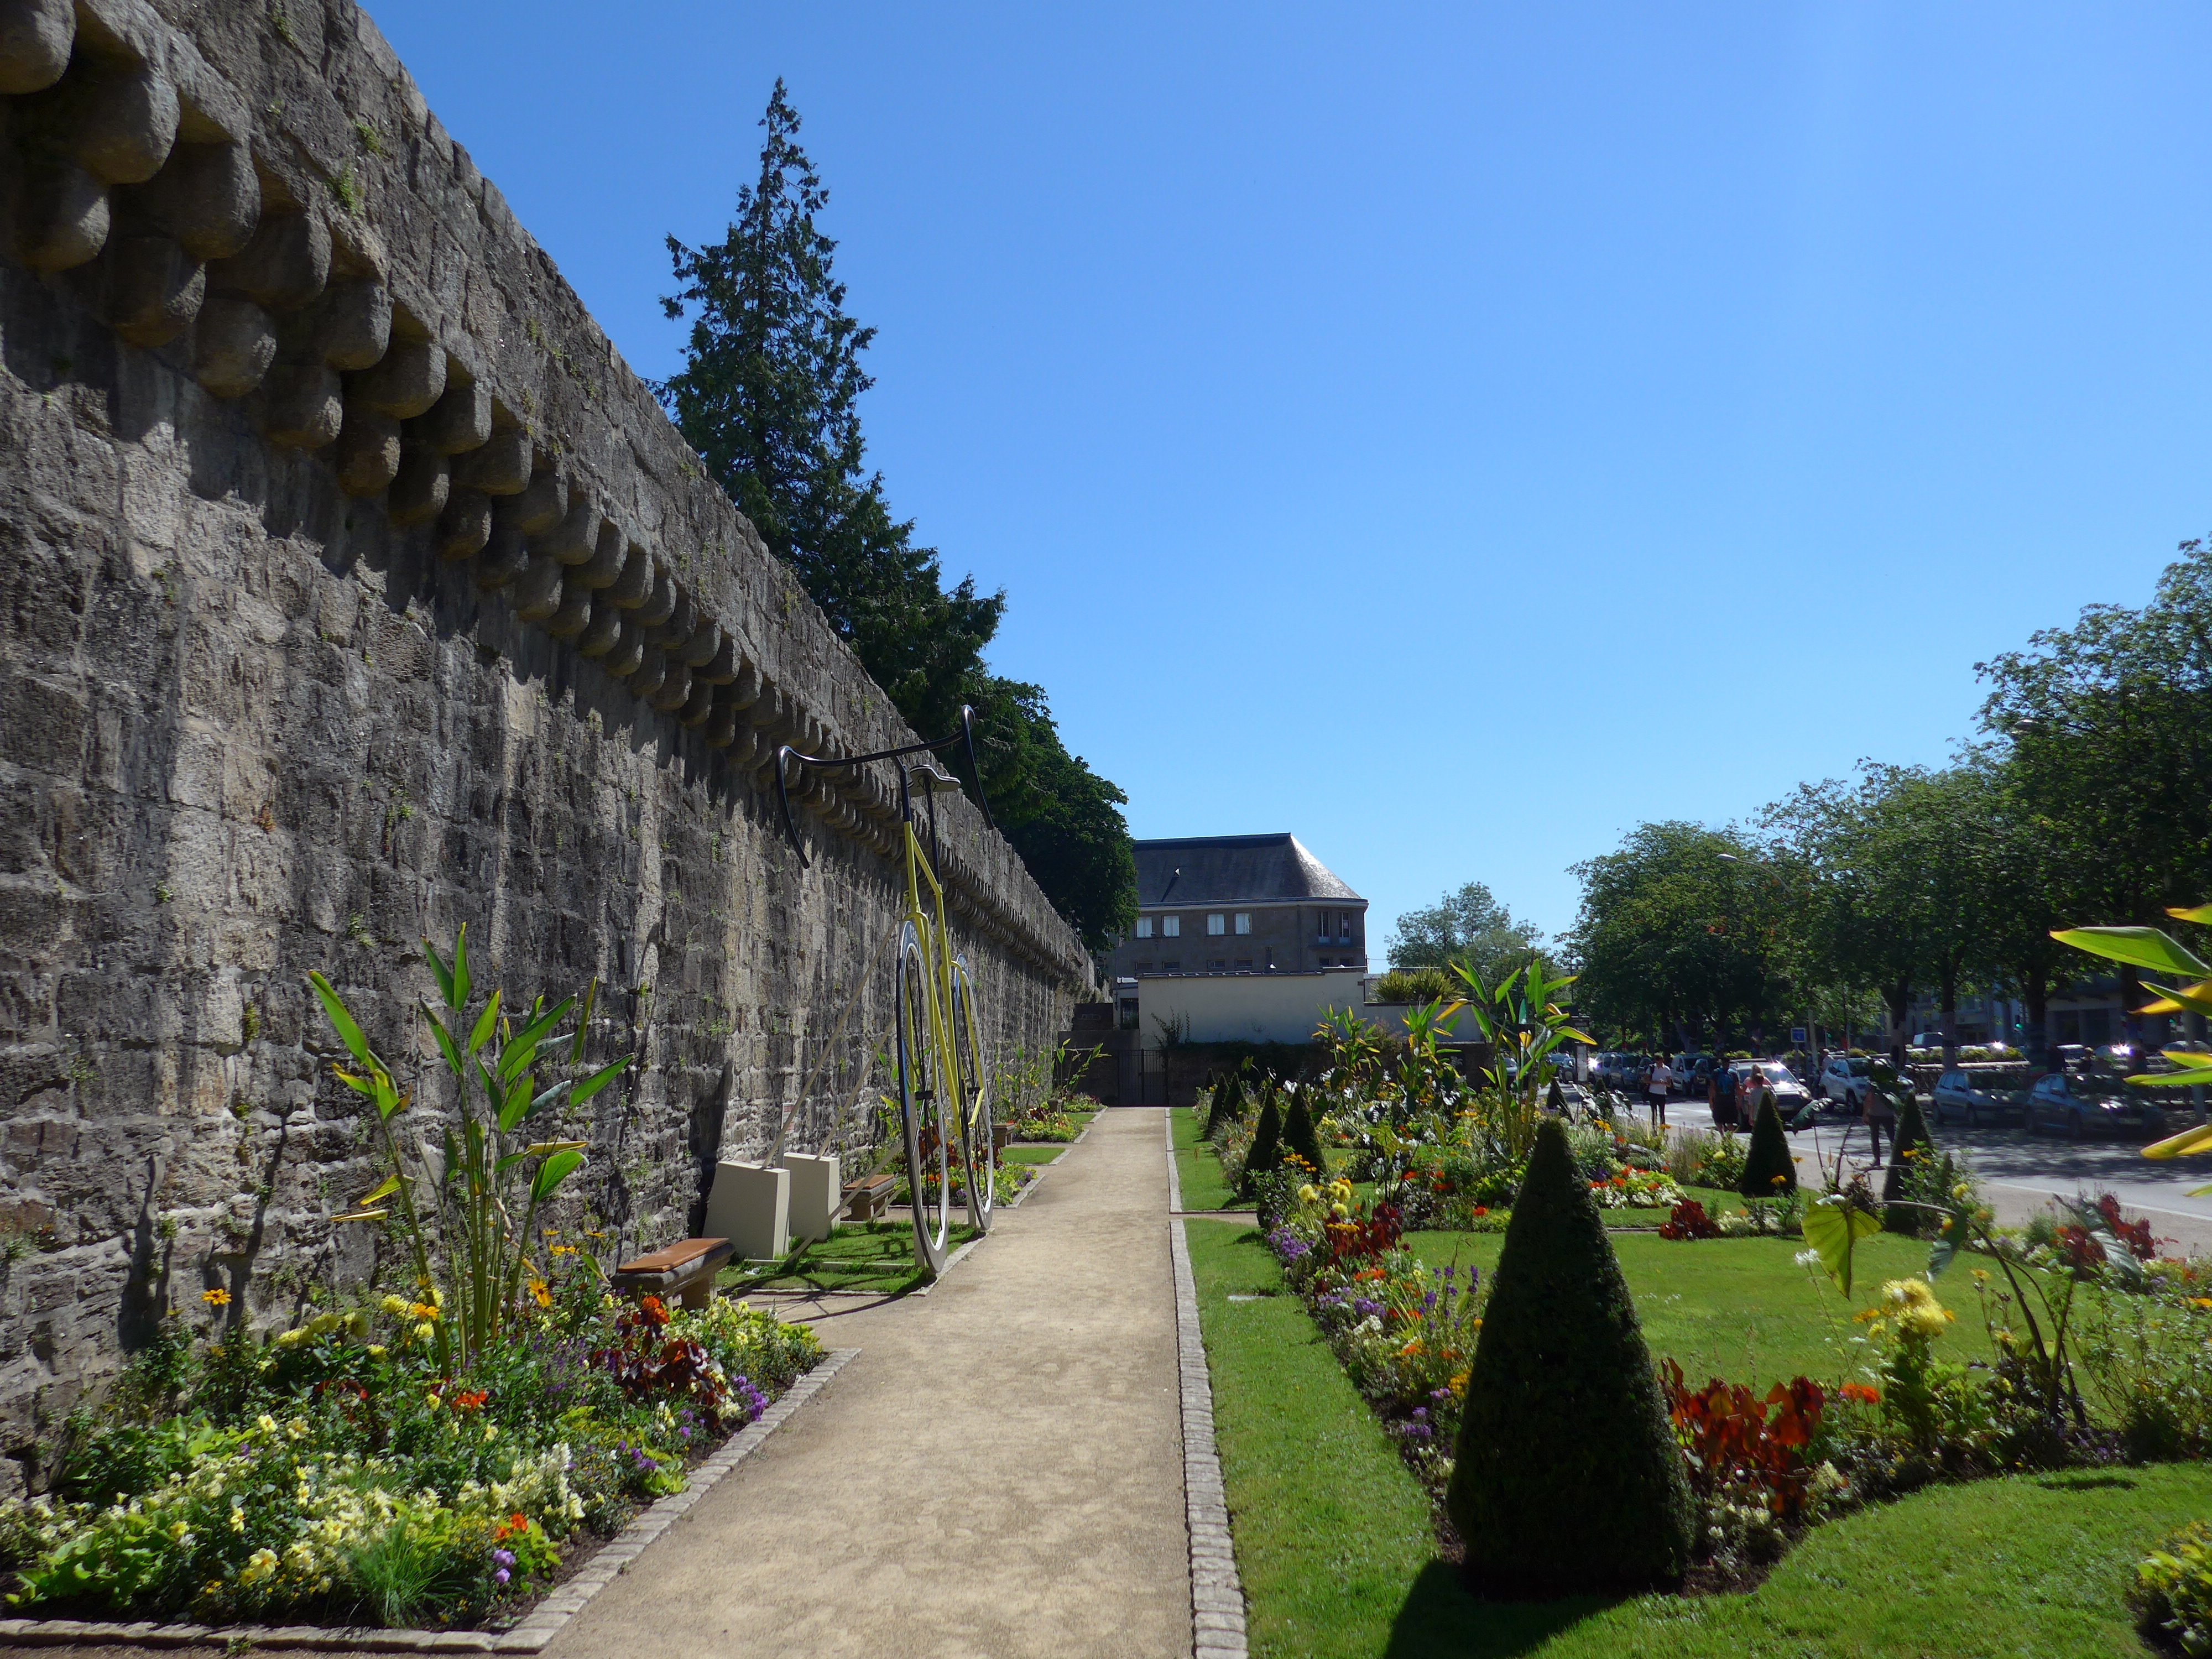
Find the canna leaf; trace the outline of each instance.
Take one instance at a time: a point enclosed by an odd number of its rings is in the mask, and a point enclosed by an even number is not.
[[[501,1133],[511,1132],[526,1115],[532,1096],[532,1080],[526,1074],[514,1079],[509,1085],[498,1109],[496,1121]]]
[[[2212,926],[2212,903],[2189,908],[2168,908],[2167,914],[2175,919],[2196,924]]]
[[[334,1075],[347,1086],[365,1096],[373,1096],[375,1091],[375,1084],[373,1076],[366,1077],[348,1072],[334,1062],[331,1068]]]
[[[426,936],[422,941],[423,953],[437,982],[441,998],[449,1008],[456,1006],[453,999],[453,975]]]
[[[586,1038],[590,1025],[599,980],[595,975],[587,988],[573,1042],[570,1065],[577,1065],[581,1063]]]
[[[525,1150],[531,1154],[543,1156],[566,1150],[584,1150],[588,1143],[580,1140],[567,1139],[534,1143]]]
[[[453,969],[454,988],[450,1005],[457,1011],[465,1007],[470,994],[471,982],[466,957],[466,924],[463,923],[457,933]]]
[[[369,1194],[356,1200],[356,1208],[365,1209],[374,1206],[398,1191],[402,1184],[400,1176],[394,1175],[389,1176]]]
[[[2145,1146],[2142,1150],[2143,1158],[2162,1161],[2212,1150],[2212,1124],[2191,1127],[2176,1134]]]
[[[389,1212],[382,1208],[357,1210],[354,1212],[336,1215],[331,1218],[332,1223],[343,1223],[380,1220],[387,1217]]]
[[[459,1079],[465,1076],[465,1063],[436,1010],[426,1005],[421,1010],[432,1029],[441,1051],[449,1067]]]
[[[595,1073],[575,1089],[572,1103],[580,1104],[588,1100],[615,1080],[629,1066],[634,1056],[623,1056]]]
[[[2163,973],[2212,978],[2212,968],[2160,929],[2144,927],[2098,927],[2051,931],[2053,939],[2094,955]]]
[[[340,996],[319,971],[311,970],[308,975],[309,982],[324,1005],[327,1015],[346,1047],[358,1062],[366,1066],[374,1066],[376,1062],[361,1028]]]
[[[534,1204],[544,1201],[583,1161],[583,1152],[572,1148],[553,1153],[540,1165],[532,1183],[532,1198]]]
[[[472,1031],[468,1046],[468,1051],[472,1056],[489,1041],[497,1024],[501,994],[495,990]]]
[[[1823,1267],[1845,1297],[1852,1296],[1854,1249],[1858,1241],[1881,1231],[1881,1219],[1864,1211],[1850,1206],[1839,1199],[1822,1199],[1808,1206],[1802,1222],[1806,1239],[1819,1253]]]
[[[568,1093],[572,1086],[572,1081],[565,1079],[538,1093],[531,1102],[525,1117],[532,1116]]]
[[[2203,1086],[2212,1083],[2212,1054],[2184,1050],[2162,1050],[2165,1058],[2175,1063],[2180,1069],[2172,1073],[2136,1074],[2124,1080],[2131,1085],[2151,1087],[2181,1087]]]

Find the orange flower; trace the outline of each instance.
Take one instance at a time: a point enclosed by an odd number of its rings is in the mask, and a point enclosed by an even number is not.
[[[1855,1382],[1845,1382],[1839,1389],[1840,1395],[1845,1401],[1871,1405],[1880,1403],[1881,1396],[1879,1390],[1869,1385]]]

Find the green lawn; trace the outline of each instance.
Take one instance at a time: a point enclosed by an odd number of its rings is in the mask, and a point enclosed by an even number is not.
[[[1815,1280],[1792,1259],[1806,1247],[1802,1240],[1761,1238],[1680,1242],[1650,1234],[1617,1234],[1612,1238],[1654,1356],[1674,1358],[1699,1383],[1712,1375],[1765,1385],[1801,1373],[1826,1382],[1842,1380],[1838,1344],[1852,1344],[1863,1329],[1850,1322],[1852,1314],[1878,1299],[1882,1281],[1924,1272],[1929,1248],[1924,1242],[1881,1234],[1859,1243],[1852,1304],[1847,1304],[1823,1274]],[[1940,1346],[1954,1359],[1989,1358],[1992,1354],[1970,1277],[1972,1261],[1963,1261],[1936,1281],[1937,1294],[1957,1319]],[[1420,1232],[1407,1235],[1407,1244],[1433,1266],[1455,1261],[1488,1272],[1494,1265],[1504,1237],[1495,1234]]]
[[[893,1295],[910,1291],[927,1282],[915,1263],[913,1233],[909,1223],[902,1220],[845,1224],[827,1240],[798,1246],[780,1262],[726,1267],[717,1276],[718,1287],[739,1293],[753,1290],[799,1290]],[[951,1231],[948,1251],[977,1236],[970,1227],[956,1223]]]
[[[1042,1166],[1054,1162],[1066,1152],[1066,1147],[1061,1145],[1047,1143],[1030,1145],[1013,1144],[1003,1149],[1001,1156],[1004,1162]]]
[[[1478,1602],[1436,1556],[1426,1500],[1296,1301],[1255,1232],[1230,1223],[1189,1225],[1224,1469],[1255,1654],[1265,1659],[1905,1659],[1925,1655],[2076,1659],[2142,1655],[2121,1600],[2135,1560],[2173,1527],[2212,1511],[2212,1468],[2194,1465],[2027,1477],[1931,1490],[1819,1528],[1751,1595],[1525,1605]],[[1765,1249],[1765,1240],[1667,1246],[1680,1253]]]
[[[1187,1212],[1236,1208],[1239,1200],[1227,1182],[1214,1149],[1201,1139],[1202,1119],[1194,1109],[1170,1109],[1170,1114],[1182,1205]]]

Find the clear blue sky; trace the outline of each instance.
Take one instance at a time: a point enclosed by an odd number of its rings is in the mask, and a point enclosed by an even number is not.
[[[1980,702],[1972,665],[2099,600],[2141,603],[2178,539],[2212,529],[2212,237],[2204,74],[2212,12],[2194,5],[910,6],[374,0],[370,8],[432,100],[643,375],[679,366],[662,236],[718,237],[757,157],[757,117],[779,74],[804,117],[854,313],[880,329],[865,419],[891,500],[946,562],[1012,599],[995,665],[1047,684],[1069,744],[1127,788],[1138,836],[1293,830],[1389,919],[1472,877],[1548,930],[1571,923],[1577,890],[1566,869],[1646,817],[1729,820],[1860,758],[1940,762]]]

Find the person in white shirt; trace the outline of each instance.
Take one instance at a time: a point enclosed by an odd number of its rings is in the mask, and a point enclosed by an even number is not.
[[[1655,1127],[1666,1124],[1666,1109],[1673,1080],[1672,1070],[1663,1056],[1655,1061],[1647,1079],[1646,1088]]]

